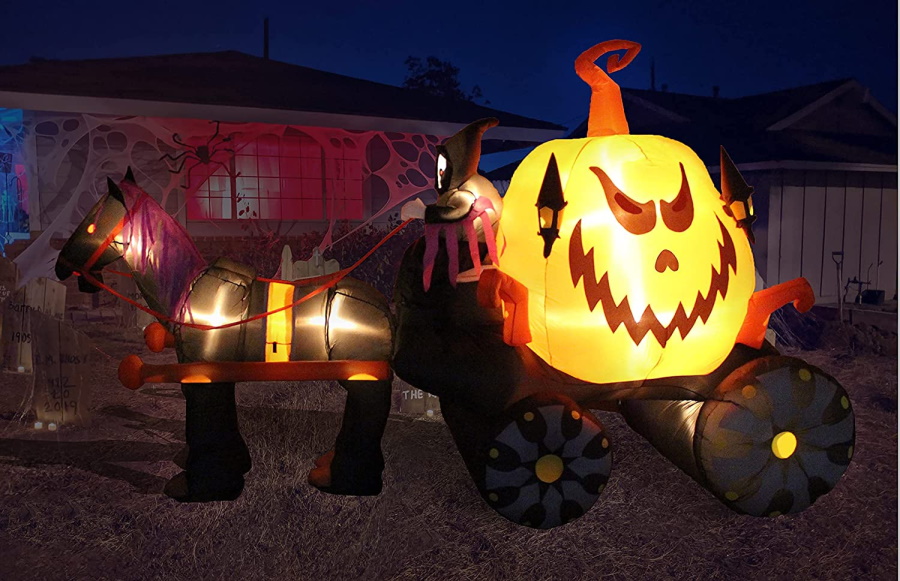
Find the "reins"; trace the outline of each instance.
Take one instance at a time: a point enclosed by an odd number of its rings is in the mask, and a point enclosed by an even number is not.
[[[84,277],[88,282],[162,321],[173,323],[177,325],[206,331],[228,328],[248,323],[291,308],[334,286],[370,257],[375,251],[414,220],[409,218],[396,227],[351,266],[334,273],[293,281],[256,277],[260,282],[287,284],[296,286],[314,284],[320,285],[304,296],[291,303],[270,311],[264,312],[246,319],[216,326],[181,321],[155,311],[120,293],[98,280],[89,273],[89,268],[83,267],[84,271],[73,269],[74,275]],[[106,237],[109,241],[94,253],[90,262],[91,267],[110,243],[115,234]],[[109,271],[115,274],[130,277],[133,275],[116,271]],[[117,227],[120,232],[125,219]],[[71,268],[71,264],[63,259],[66,264]]]

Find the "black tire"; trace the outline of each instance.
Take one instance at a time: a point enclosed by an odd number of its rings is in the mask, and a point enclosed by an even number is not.
[[[483,479],[477,483],[484,500],[502,516],[518,524],[535,528],[547,529],[576,520],[591,508],[605,487],[611,470],[610,443],[600,422],[592,413],[583,409],[570,399],[557,394],[539,394],[519,401],[506,411],[494,438],[481,450],[484,466]]]
[[[698,467],[709,489],[735,511],[756,516],[775,516],[802,511],[834,487],[847,468],[853,453],[855,431],[853,410],[846,392],[835,379],[816,367],[791,357],[771,356],[749,362],[730,374],[700,411],[694,443]]]

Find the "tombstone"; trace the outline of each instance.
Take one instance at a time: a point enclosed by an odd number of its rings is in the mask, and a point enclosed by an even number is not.
[[[0,256],[0,307],[4,312],[6,307],[5,302],[10,299],[15,290],[16,286],[18,274],[16,264],[4,257]],[[2,341],[3,335],[3,315],[0,311],[0,341]],[[0,357],[4,352],[3,343],[0,343]]]
[[[289,246],[285,245],[282,254],[280,271],[282,280],[290,281],[326,275],[340,271],[340,265],[338,261],[334,259],[324,260],[318,248],[313,249],[313,255],[309,260],[292,262],[292,253]]]
[[[30,325],[33,336],[40,339],[32,343],[34,381],[31,401],[36,418],[36,427],[53,424],[87,426],[90,420],[88,409],[90,396],[90,385],[89,370],[99,364],[99,354],[92,348],[88,337],[56,318],[35,310],[30,312]]]
[[[31,313],[36,312],[45,314],[57,320],[62,320],[65,312],[65,303],[66,287],[61,283],[44,278],[39,278],[30,282],[24,287],[13,292],[3,304],[2,338],[0,336],[0,348],[2,348],[2,369],[20,373],[32,373],[32,347],[38,339],[31,328]]]
[[[399,392],[399,412],[403,414],[418,415],[426,415],[431,417],[440,410],[439,399],[435,396],[420,389],[414,387],[401,380],[399,383],[400,387]]]
[[[118,304],[121,313],[120,322],[123,327],[130,328],[137,327],[142,329],[156,320],[152,315],[123,300],[119,299]],[[133,278],[127,276],[115,277],[114,286],[119,293],[127,298],[136,302],[145,307],[148,307],[146,301],[134,282]]]

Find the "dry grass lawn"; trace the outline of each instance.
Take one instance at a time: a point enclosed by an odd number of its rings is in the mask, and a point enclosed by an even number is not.
[[[142,345],[138,331],[101,324],[80,327],[92,336],[106,363],[93,370],[92,427],[36,432],[23,415],[28,387],[17,374],[0,374],[0,579],[316,579],[513,579],[897,579],[897,357],[826,351],[794,353],[838,377],[851,395],[857,416],[857,453],[838,487],[802,514],[763,520],[734,514],[660,455],[613,414],[599,413],[614,443],[614,464],[609,486],[591,511],[575,523],[545,532],[519,527],[494,514],[479,498],[442,420],[392,415],[383,444],[387,459],[384,493],[374,498],[328,496],[308,486],[304,478],[315,457],[330,447],[338,427],[344,392],[335,384],[241,384],[238,389],[240,422],[255,462],[243,494],[236,502],[180,505],[160,494],[165,480],[179,470],[170,461],[183,444],[183,401],[177,385],[155,385],[134,394],[119,386],[114,374],[121,356],[138,352],[147,361],[166,361],[171,355],[151,355]]]

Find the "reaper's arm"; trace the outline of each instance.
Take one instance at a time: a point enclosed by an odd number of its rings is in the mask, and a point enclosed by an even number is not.
[[[524,346],[532,340],[528,318],[528,291],[526,287],[507,274],[495,269],[483,271],[478,284],[477,295],[479,305],[486,308],[495,308],[502,307],[504,319],[503,339],[506,344],[513,346]]]

